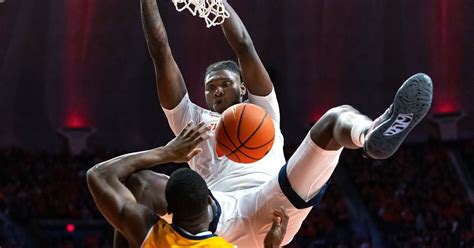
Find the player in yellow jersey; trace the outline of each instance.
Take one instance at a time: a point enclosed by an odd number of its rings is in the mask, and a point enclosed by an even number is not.
[[[215,215],[216,204],[204,180],[195,172],[189,169],[181,169],[172,174],[166,183],[164,193],[168,212],[173,214],[173,224],[169,224],[156,215],[154,209],[138,203],[134,195],[123,183],[126,178],[136,172],[160,164],[172,162],[186,162],[201,151],[197,146],[201,142],[209,137],[203,122],[193,127],[190,122],[177,137],[164,146],[150,150],[123,155],[98,164],[87,171],[87,181],[89,189],[99,210],[107,220],[111,224],[128,240],[130,247],[160,248],[173,247],[235,247],[223,239],[208,231]],[[274,223],[265,241],[265,247],[279,247],[285,234],[288,218],[283,208],[274,212]]]
[[[208,231],[210,220],[213,216],[213,212],[207,210],[210,202],[212,207],[212,202],[209,196],[209,191],[205,182],[196,172],[186,168],[182,168],[174,172],[170,177],[166,185],[165,192],[165,197],[168,203],[168,211],[173,214],[173,224],[168,224],[164,219],[159,219],[149,230],[147,235],[142,243],[142,247],[147,248],[170,247],[214,247],[231,248],[235,247],[223,239]]]

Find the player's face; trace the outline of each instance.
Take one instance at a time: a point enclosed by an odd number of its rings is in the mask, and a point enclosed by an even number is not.
[[[245,88],[241,81],[240,75],[231,71],[227,70],[218,70],[210,72],[206,77],[205,80],[205,95],[207,104],[210,110],[220,113],[224,111],[229,107],[235,104],[242,102],[242,98],[245,93]]]

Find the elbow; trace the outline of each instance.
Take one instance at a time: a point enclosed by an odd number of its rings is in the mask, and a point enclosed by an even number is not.
[[[88,169],[86,173],[86,177],[88,178],[92,177],[95,172],[96,174],[95,169],[95,167],[91,167],[93,168]]]
[[[99,181],[99,179],[103,177],[99,171],[96,167],[95,165],[94,167],[90,168],[86,173],[86,177],[87,185],[90,187],[95,182]]]
[[[96,173],[97,173],[95,169],[95,167],[91,167],[93,168],[88,169],[86,173],[86,180],[89,187],[90,187],[91,184],[94,179],[95,177],[96,179]]]

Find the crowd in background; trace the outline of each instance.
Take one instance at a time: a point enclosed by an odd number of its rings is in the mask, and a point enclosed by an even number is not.
[[[449,146],[433,143],[421,145],[406,145],[393,157],[385,161],[369,160],[362,157],[360,151],[344,151],[339,166],[344,166],[351,185],[356,191],[378,230],[385,247],[472,247],[474,243],[474,209],[448,155]],[[80,228],[74,233],[47,235],[39,223],[43,220],[104,220],[94,204],[86,186],[85,173],[93,165],[119,154],[119,152],[107,153],[100,149],[73,157],[65,152],[54,153],[30,152],[14,148],[0,150],[0,244],[1,248],[14,247],[27,247],[19,230],[26,230],[49,247],[111,247],[112,237],[112,228],[105,223],[100,231],[81,232]],[[287,247],[296,248],[319,247],[373,247],[370,237],[356,234],[348,209],[351,204],[347,197],[347,185],[332,179],[331,184],[319,205],[312,210],[294,239]],[[461,155],[472,176],[474,157],[474,140],[454,145]],[[162,172],[169,174],[176,166],[170,165],[162,167]],[[294,148],[285,149],[288,156],[293,152]]]
[[[343,163],[351,167],[350,171],[357,187],[369,211],[375,216],[379,227],[382,232],[387,247],[471,247],[474,241],[473,236],[474,232],[474,209],[451,161],[450,161],[447,148],[435,143],[425,145],[405,146],[393,158],[386,161],[362,160],[353,153],[345,154]]]

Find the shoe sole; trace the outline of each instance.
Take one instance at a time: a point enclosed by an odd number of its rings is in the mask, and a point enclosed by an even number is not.
[[[426,74],[418,73],[406,80],[396,93],[393,103],[391,117],[373,130],[364,145],[365,154],[374,159],[384,159],[393,155],[398,149],[408,134],[423,118],[428,112],[431,105],[433,92],[432,81]],[[396,130],[396,122],[400,115],[403,121],[403,116],[407,116],[412,119],[407,126],[399,125],[402,130]]]

